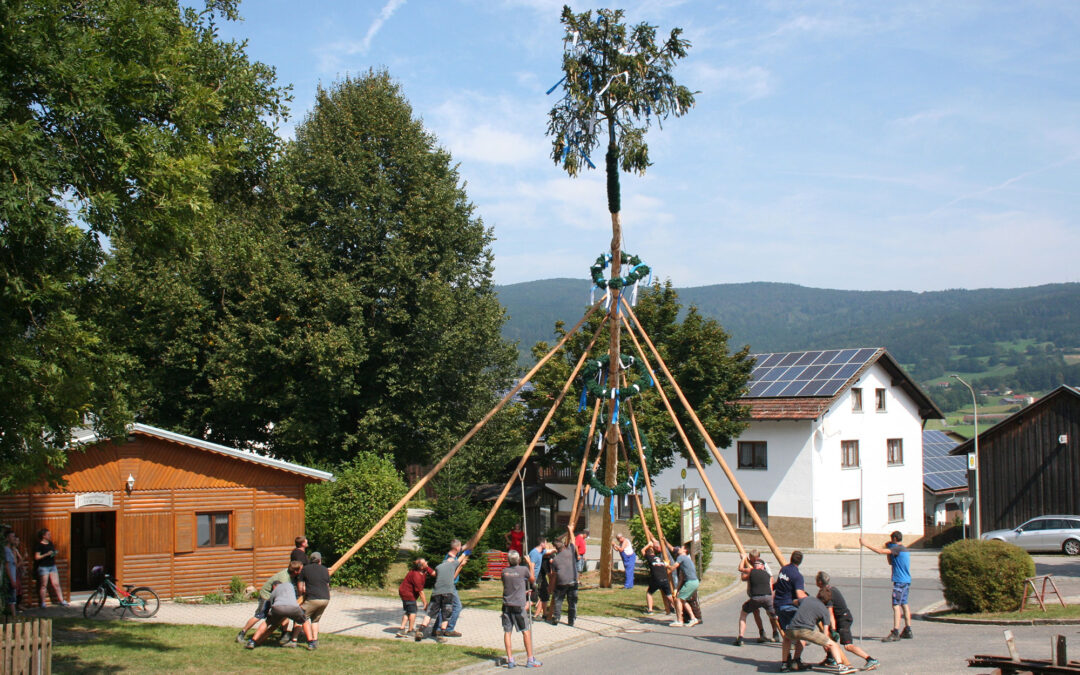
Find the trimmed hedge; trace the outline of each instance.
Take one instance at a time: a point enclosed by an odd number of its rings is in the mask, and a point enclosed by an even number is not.
[[[945,598],[950,605],[958,611],[971,613],[1015,611],[1019,608],[1023,597],[1023,585],[1024,579],[1035,575],[1035,563],[1028,553],[1015,545],[1000,541],[962,540],[946,546],[939,555],[939,570]]]

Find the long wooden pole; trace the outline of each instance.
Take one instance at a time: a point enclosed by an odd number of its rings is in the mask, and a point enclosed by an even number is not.
[[[639,355],[656,384],[656,388],[665,407],[695,467],[699,473],[728,533],[741,555],[745,555],[745,551],[737,532],[727,516],[695,452],[691,443],[678,419],[678,417],[665,392],[660,381],[648,360],[630,325],[624,316],[623,322],[627,322],[627,331],[632,340]]]
[[[465,548],[473,549],[485,533],[499,507],[501,506],[513,484],[524,467],[534,448],[546,430],[558,408],[561,404],[588,356],[589,352],[594,346],[603,325],[597,329],[588,345],[581,355],[563,387],[519,461],[512,475],[504,487],[476,533],[469,540]]]
[[[634,409],[631,404],[630,409],[631,425],[638,451],[639,461],[641,465],[644,482],[649,500],[655,527],[658,535],[657,540],[662,549],[661,554],[666,564],[670,562],[667,541],[662,528],[657,505],[651,483],[651,478],[648,468]]]
[[[649,338],[640,322],[629,305],[625,300],[622,304],[654,356],[694,424],[697,430],[705,440],[707,446],[724,472],[736,493],[751,517],[755,525],[762,534],[775,557],[782,567],[785,563],[785,560],[773,538],[751,502],[742,489],[730,468],[701,422],[693,408],[688,401],[657,350]],[[723,509],[718,505],[719,510],[723,513]]]
[[[602,400],[598,398],[595,402],[587,438],[583,450],[583,454],[582,461],[577,480],[575,494],[570,515],[569,524],[576,530],[577,520],[579,516],[579,505],[583,500],[583,492],[582,494],[585,473],[588,463],[589,454],[600,408],[602,404]]]
[[[619,318],[620,289],[609,287],[610,298],[609,311],[609,363],[607,379],[610,387],[618,388],[618,376],[620,365],[620,338],[621,324]],[[614,488],[617,469],[617,456],[618,430],[615,418],[616,399],[611,399],[608,404],[607,419],[604,438],[605,460],[605,486]],[[612,506],[612,495],[608,495],[605,500],[605,514],[603,518],[599,587],[604,588],[611,588],[612,558],[612,550],[610,545],[613,531],[613,523],[610,514]],[[610,278],[615,279],[621,275],[621,216],[616,208],[611,213],[612,228]]]
[[[569,339],[591,316],[600,307],[601,301],[597,301],[584,315],[545,356],[540,359],[534,366],[480,421],[453,446],[451,450],[408,491],[404,497],[338,560],[327,570],[332,575],[375,535],[419,492],[480,429],[517,394],[520,390],[562,347]]]

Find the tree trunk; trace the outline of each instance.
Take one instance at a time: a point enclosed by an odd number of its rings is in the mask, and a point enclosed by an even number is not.
[[[612,389],[617,389],[619,385],[619,371],[620,337],[621,325],[618,313],[620,289],[609,287],[611,294],[609,309],[609,363],[607,386]],[[605,457],[605,486],[615,487],[618,451],[618,427],[614,418],[615,406],[615,398],[608,401],[607,422],[604,439]],[[608,496],[605,501],[605,511],[603,519],[600,566],[600,588],[611,588],[613,523],[610,515],[614,496]],[[618,212],[611,213],[613,237],[611,243],[611,261],[609,279],[614,279],[621,276],[621,218]]]

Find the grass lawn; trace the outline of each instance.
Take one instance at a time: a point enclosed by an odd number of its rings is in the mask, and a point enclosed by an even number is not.
[[[1043,612],[1039,609],[1038,604],[1034,602],[1034,609],[1030,603],[1024,612],[980,613],[971,614],[956,612],[941,613],[939,616],[971,619],[994,620],[1022,620],[1045,619],[1080,619],[1080,605],[1071,605],[1063,607],[1055,600],[1054,604],[1046,603],[1047,611]]]
[[[640,616],[645,606],[644,596],[648,581],[645,577],[639,577],[633,590],[622,590],[622,572],[613,573],[614,588],[606,589],[598,588],[599,572],[594,570],[581,574],[581,585],[579,589],[578,614],[584,616],[588,615],[625,618]],[[502,585],[500,580],[488,580],[480,583],[476,588],[458,591],[465,608],[485,609],[499,611],[502,604]],[[397,584],[404,576],[407,563],[395,563],[390,569],[387,587],[354,589],[356,593],[381,597],[397,597]],[[711,573],[704,576],[699,587],[699,599],[704,597],[731,584],[734,579],[733,574]],[[661,598],[656,593],[654,600],[659,608],[663,606]],[[339,592],[351,592],[341,588]],[[425,592],[430,596],[430,588]]]
[[[322,634],[317,651],[310,652],[303,648],[284,648],[268,646],[249,651],[232,639],[233,632],[219,627],[73,619],[56,619],[53,624],[54,638],[53,668],[56,673],[109,673],[140,672],[200,673],[207,672],[230,673],[303,672],[334,673],[442,673],[482,660],[496,658],[497,652],[483,648],[439,645],[437,651],[407,642]]]

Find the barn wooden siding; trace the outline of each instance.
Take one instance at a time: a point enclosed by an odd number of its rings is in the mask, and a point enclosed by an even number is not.
[[[14,526],[31,555],[39,528],[51,529],[64,592],[70,593],[70,551],[71,513],[116,511],[115,576],[124,583],[150,586],[163,598],[197,595],[228,588],[232,576],[239,576],[247,584],[258,584],[287,566],[295,537],[304,533],[304,486],[318,479],[191,446],[137,434],[121,445],[103,442],[70,456],[63,490],[41,486],[19,493],[0,496],[0,521]],[[196,540],[196,514],[230,513],[230,541],[227,547],[198,548]],[[114,506],[75,508],[75,493],[111,493]],[[124,485],[129,474],[135,478],[135,486],[129,495]],[[28,586],[24,592],[37,593]]]
[[[980,460],[979,483],[983,524],[982,531],[1016,527],[1032,517],[1049,514],[1080,514],[1080,396],[1067,388],[1060,388],[1029,408],[980,435]],[[1067,436],[1067,443],[1058,443],[1061,435]]]

